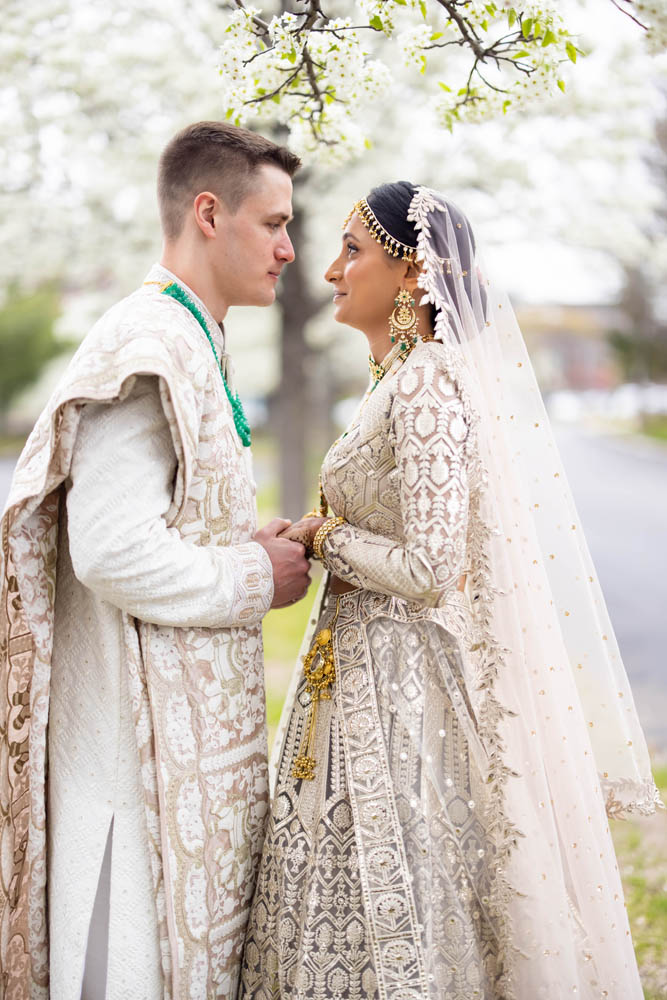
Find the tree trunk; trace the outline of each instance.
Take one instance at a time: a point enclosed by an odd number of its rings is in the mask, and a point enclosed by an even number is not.
[[[306,462],[310,443],[309,426],[308,358],[310,351],[305,338],[306,325],[321,307],[311,294],[307,280],[305,261],[302,253],[305,237],[304,213],[302,207],[294,203],[294,218],[289,227],[290,235],[297,252],[295,260],[285,268],[280,296],[282,319],[280,362],[281,379],[276,399],[275,411],[277,418],[275,429],[279,451],[280,515],[296,519],[312,506],[316,492],[316,484],[306,483]]]

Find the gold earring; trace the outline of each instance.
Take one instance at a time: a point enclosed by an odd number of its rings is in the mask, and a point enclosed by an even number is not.
[[[401,352],[408,352],[415,346],[419,338],[418,331],[418,318],[414,308],[416,302],[408,289],[400,289],[395,300],[395,307],[389,318],[390,336],[392,344],[399,341]]]

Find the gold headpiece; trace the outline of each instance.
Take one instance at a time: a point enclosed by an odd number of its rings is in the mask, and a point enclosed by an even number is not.
[[[352,215],[356,213],[375,241],[379,244],[393,257],[398,257],[402,252],[402,260],[416,260],[417,248],[408,246],[390,235],[377,218],[365,198],[357,201],[345,220],[343,226],[344,230]]]

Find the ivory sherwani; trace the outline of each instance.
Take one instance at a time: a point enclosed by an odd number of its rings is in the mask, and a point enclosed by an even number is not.
[[[2,689],[2,861],[0,958],[7,997],[80,997],[91,912],[112,819],[107,998],[203,998],[235,996],[241,946],[263,838],[267,806],[266,735],[260,624],[274,593],[270,562],[263,548],[251,540],[256,528],[255,496],[247,449],[240,442],[214,356],[198,323],[181,304],[160,293],[160,284],[174,277],[156,266],[143,287],[107,313],[86,338],[36,426],[20,460],[3,520]],[[196,302],[222,355],[222,333],[200,301]]]

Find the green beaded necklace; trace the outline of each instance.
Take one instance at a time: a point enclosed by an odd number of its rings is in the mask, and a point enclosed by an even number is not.
[[[247,448],[251,443],[251,432],[239,395],[232,395],[224,375],[219,357],[205,319],[196,304],[183,288],[173,281],[161,287],[161,293],[169,296],[179,302],[190,312],[200,325],[208,340],[214,356],[223,384],[226,394],[232,409],[234,424],[242,444]]]

